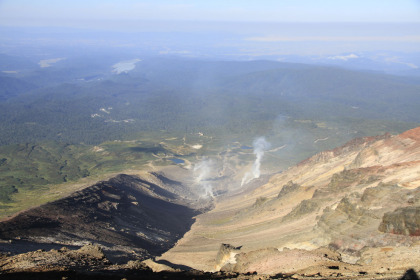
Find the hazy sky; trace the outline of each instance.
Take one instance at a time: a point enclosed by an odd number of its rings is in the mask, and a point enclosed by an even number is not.
[[[26,25],[73,26],[80,27],[80,25],[97,27],[99,22],[104,23],[112,23],[117,26],[128,20],[194,20],[217,21],[264,21],[287,22],[420,22],[420,0],[257,0],[145,0],[74,0],[70,1],[48,0],[0,0],[0,25]]]
[[[363,50],[385,49],[411,52],[420,50],[420,0],[237,0],[76,0],[68,1],[60,0],[0,0],[0,27],[9,28],[47,27],[51,30],[48,41],[43,33],[42,43],[57,39],[65,33],[64,27],[96,31],[77,40],[94,44],[95,36],[103,36],[95,44],[112,43],[108,33],[122,31],[126,33],[135,32],[144,34],[148,32],[166,33],[171,32],[191,33],[189,38],[163,35],[159,38],[147,39],[153,49],[163,48],[181,51],[190,51],[197,43],[212,47],[233,47],[242,52],[287,53],[319,53],[323,52],[336,53]],[[29,33],[3,33],[3,46],[8,46],[10,42],[36,42],[36,34],[29,39]],[[136,35],[123,41],[114,40],[116,44],[134,45],[146,40]],[[63,45],[68,43],[61,39]]]

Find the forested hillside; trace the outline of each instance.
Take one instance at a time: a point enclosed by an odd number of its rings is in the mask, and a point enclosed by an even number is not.
[[[332,68],[262,61],[252,62],[215,62],[191,60],[150,58],[137,63],[136,68],[128,73],[112,74],[112,64],[101,69],[100,64],[80,65],[80,59],[72,62],[64,60],[51,67],[16,75],[9,74],[2,77],[3,89],[1,93],[0,113],[2,121],[0,127],[0,145],[53,140],[74,143],[98,144],[105,141],[119,139],[134,139],[140,132],[161,130],[192,133],[203,132],[219,135],[225,133],[252,135],[268,133],[279,117],[295,120],[304,119],[330,123],[334,127],[350,122],[356,131],[364,131],[365,121],[380,120],[381,126],[370,134],[376,134],[387,130],[401,131],[420,121],[417,111],[420,100],[420,85],[416,82],[410,82],[398,77]],[[363,136],[363,132],[347,137]]]

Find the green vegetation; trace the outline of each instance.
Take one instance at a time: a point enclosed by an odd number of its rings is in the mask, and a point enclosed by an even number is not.
[[[417,112],[420,101],[420,86],[397,77],[375,74],[354,72],[340,69],[261,61],[245,63],[231,62],[214,62],[168,59],[149,59],[139,62],[139,67],[127,74],[112,75],[108,72],[100,73],[97,65],[89,71],[80,66],[72,66],[70,59],[60,69],[49,69],[19,76],[19,80],[8,78],[3,80],[3,87],[12,89],[20,85],[13,93],[0,93],[0,97],[7,100],[0,103],[0,145],[19,143],[35,143],[52,140],[75,144],[82,143],[96,145],[106,141],[121,140],[135,140],[139,133],[162,131],[173,133],[196,133],[200,132],[219,137],[230,134],[254,136],[270,133],[280,117],[289,120],[310,120],[305,129],[315,129],[317,124],[330,123],[335,128],[358,131],[357,135],[349,135],[346,140],[362,135],[373,134],[389,129],[393,132],[402,132],[402,127],[415,126],[420,120]],[[69,77],[76,77],[77,70],[83,79],[69,80]],[[102,78],[87,81],[83,78],[93,76]],[[42,81],[45,77],[51,77],[51,81]],[[70,73],[68,77],[63,74],[66,70]]]
[[[72,145],[54,142],[39,144],[17,144],[0,147],[0,207],[4,209],[16,206],[16,202],[30,198],[35,193],[34,199],[43,199],[41,194],[45,194],[57,187],[53,186],[69,182],[74,182],[90,176],[97,178],[103,175],[130,169],[140,169],[151,160],[159,164],[159,162],[156,157],[174,154],[159,145],[152,143],[126,142],[107,142],[98,146]],[[160,164],[167,164],[164,160],[161,160]]]
[[[296,163],[317,152],[336,147],[356,137],[382,134],[386,132],[398,133],[418,125],[420,121],[418,111],[420,83],[416,80],[379,74],[355,72],[341,69],[264,61],[244,62],[218,62],[191,60],[154,58],[144,59],[129,73],[117,75],[111,73],[111,66],[123,58],[117,57],[65,59],[53,67],[39,69],[36,64],[13,76],[0,74],[0,186],[0,206],[4,213],[12,213],[11,208],[25,203],[28,198],[46,201],[60,195],[58,185],[97,178],[106,174],[141,168],[146,164],[169,164],[166,158],[178,156],[193,163],[200,156],[219,156],[235,143],[251,146],[257,136],[265,136],[272,145],[272,151],[268,151],[263,164],[276,171]],[[239,164],[254,160],[252,150],[241,150],[238,146],[235,151]],[[7,64],[13,66],[13,58],[8,57]],[[194,145],[204,146],[195,150]]]
[[[8,186],[4,186],[0,187],[0,201],[5,202],[11,201],[11,200],[10,196],[13,194],[18,192],[18,189],[14,186],[6,185]]]

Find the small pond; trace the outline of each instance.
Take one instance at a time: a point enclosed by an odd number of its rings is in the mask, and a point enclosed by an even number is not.
[[[177,158],[170,158],[170,160],[177,164],[181,164],[185,163],[185,161],[181,159]]]

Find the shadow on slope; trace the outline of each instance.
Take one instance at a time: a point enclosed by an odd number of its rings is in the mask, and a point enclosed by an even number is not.
[[[200,212],[187,204],[190,202],[149,181],[138,177],[125,175],[119,175],[107,181],[101,182],[75,193],[70,196],[24,212],[11,219],[0,224],[0,238],[4,240],[12,240],[10,246],[15,242],[28,241],[38,243],[41,250],[43,243],[53,243],[63,245],[80,246],[89,242],[101,245],[119,261],[127,258],[144,258],[161,254],[173,246],[190,228],[194,221],[194,216]]]

